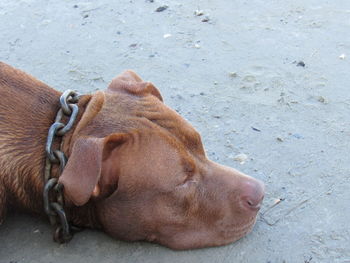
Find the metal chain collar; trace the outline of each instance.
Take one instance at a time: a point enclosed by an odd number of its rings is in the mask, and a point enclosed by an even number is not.
[[[77,104],[79,96],[75,91],[67,90],[60,97],[60,108],[56,116],[55,121],[51,126],[49,130],[46,145],[46,153],[45,178],[45,184],[43,194],[45,212],[49,217],[51,224],[55,226],[54,236],[54,240],[59,243],[65,243],[70,241],[73,236],[71,227],[68,222],[64,209],[63,186],[62,184],[58,183],[58,178],[51,178],[52,165],[55,164],[59,165],[59,175],[63,172],[67,159],[65,155],[61,150],[62,144],[60,145],[59,149],[52,149],[54,140],[65,135],[73,126],[79,111]],[[64,116],[69,118],[66,124],[61,122]]]

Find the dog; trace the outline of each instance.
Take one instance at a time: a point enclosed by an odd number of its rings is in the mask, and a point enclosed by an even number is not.
[[[64,206],[69,222],[77,226],[100,229],[115,238],[130,241],[142,240],[161,244],[175,250],[191,249],[204,247],[226,245],[239,239],[251,231],[264,196],[264,187],[263,183],[234,169],[212,162],[207,158],[200,136],[196,130],[176,112],[165,105],[158,89],[151,83],[145,82],[135,73],[129,70],[114,78],[106,90],[81,96],[78,103],[79,113],[73,127],[62,139],[61,148],[68,158],[68,162],[61,175],[58,168],[53,168],[52,174],[63,187]],[[49,127],[51,126],[59,109],[60,92],[53,89],[31,76],[4,63],[0,64],[0,223],[4,221],[6,212],[9,208],[22,209],[39,214],[44,214],[43,204],[44,170],[46,157],[45,146]]]

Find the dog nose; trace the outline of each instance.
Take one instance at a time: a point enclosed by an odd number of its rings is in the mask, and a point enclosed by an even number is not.
[[[241,190],[241,201],[244,208],[250,210],[254,211],[258,211],[260,208],[262,201],[264,197],[264,185],[261,181],[251,178],[253,179],[246,180],[242,183]]]

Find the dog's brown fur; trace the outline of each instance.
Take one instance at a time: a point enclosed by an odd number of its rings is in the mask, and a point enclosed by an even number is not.
[[[144,82],[133,72],[128,71],[113,80],[107,91],[99,91],[92,95],[84,95],[79,102],[80,111],[76,124],[70,132],[64,136],[63,149],[69,156],[69,160],[60,180],[63,185],[69,219],[76,225],[101,228],[112,236],[127,240],[147,240],[160,243],[175,249],[184,249],[226,244],[235,241],[250,231],[255,221],[256,214],[263,196],[263,188],[261,183],[233,169],[215,164],[207,159],[198,133],[181,117],[162,103],[162,98],[158,90],[150,83]],[[1,62],[0,64],[0,222],[4,219],[7,207],[14,206],[23,208],[39,213],[43,213],[42,191],[43,187],[43,172],[45,160],[45,147],[47,132],[54,119],[59,107],[58,101],[61,94],[32,77]],[[53,170],[54,176],[58,176],[57,170]]]

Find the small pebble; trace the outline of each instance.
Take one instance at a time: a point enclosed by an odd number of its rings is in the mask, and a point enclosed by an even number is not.
[[[296,66],[305,67],[305,63],[303,61],[299,61]]]
[[[252,128],[251,126],[252,130],[259,132],[261,132],[261,130],[252,126]]]
[[[164,34],[163,37],[164,39],[168,38],[172,36],[171,34]]]
[[[237,155],[233,158],[236,162],[237,160],[240,164],[244,164],[245,162],[248,158],[248,156],[246,154],[242,153]]]
[[[322,96],[318,96],[317,99],[318,101],[324,104],[328,104],[328,100]]]
[[[156,9],[155,12],[163,12],[164,11],[169,7],[166,5],[162,6],[161,6]]]
[[[201,20],[203,21],[201,22],[207,22],[211,19],[207,16]]]
[[[341,54],[339,57],[340,60],[341,58],[343,61],[346,57],[346,55],[345,54]]]
[[[231,78],[236,78],[238,76],[236,72],[230,72],[229,75]]]
[[[194,15],[197,16],[202,16],[204,14],[203,10],[195,10]]]

